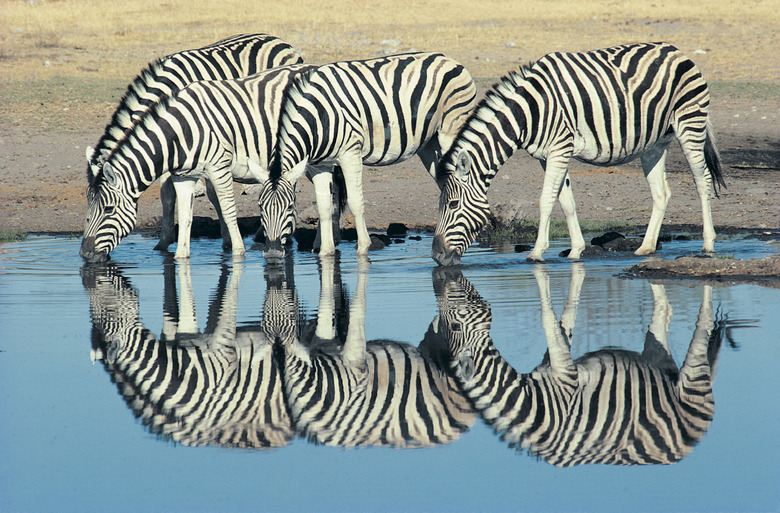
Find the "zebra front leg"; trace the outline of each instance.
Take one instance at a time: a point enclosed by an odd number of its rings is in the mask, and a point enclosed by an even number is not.
[[[332,192],[333,176],[329,170],[318,170],[311,178],[315,188],[315,193],[319,219],[318,227],[319,243],[319,252],[320,256],[329,256],[335,254],[335,249],[333,219],[333,201]]]
[[[207,179],[212,184],[225,225],[226,224],[232,248],[232,254],[234,258],[243,256],[245,252],[245,247],[238,226],[236,204],[230,167],[226,167],[218,168],[210,172]]]
[[[549,232],[551,215],[553,207],[561,192],[562,185],[567,173],[568,155],[564,157],[552,158],[548,158],[545,164],[545,174],[542,192],[540,198],[540,215],[537,239],[533,249],[526,260],[540,262],[544,261],[543,254],[549,247]]]
[[[650,220],[641,246],[635,251],[635,255],[646,255],[655,252],[657,242],[663,219],[671,194],[665,171],[665,163],[669,141],[667,140],[647,151],[640,158],[645,176],[651,190],[653,205]]]
[[[221,207],[220,206],[218,197],[210,181],[206,180],[205,182],[206,186],[206,194],[217,214],[220,226],[221,235],[223,240],[223,250],[228,252],[232,247],[232,243],[228,228],[225,222]]]
[[[359,153],[354,152],[343,156],[339,160],[343,173],[347,194],[347,203],[355,219],[355,226],[358,238],[357,249],[357,255],[366,255],[371,242],[366,223],[364,209],[364,201],[362,183],[362,159]]]
[[[169,245],[175,242],[174,229],[175,231],[175,219],[176,193],[173,181],[171,179],[171,174],[166,172],[160,178],[160,198],[162,206],[162,214],[160,239],[154,249],[162,251],[167,251]]]
[[[189,177],[184,177],[174,176],[172,179],[175,190],[179,224],[177,248],[174,257],[177,259],[185,259],[190,257],[190,238],[193,212],[194,190],[197,179]]]

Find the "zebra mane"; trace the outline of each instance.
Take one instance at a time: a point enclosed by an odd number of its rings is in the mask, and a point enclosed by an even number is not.
[[[98,166],[105,161],[102,157],[104,153],[112,154],[117,145],[134,126],[143,114],[139,117],[134,118],[132,113],[137,112],[146,113],[152,106],[141,102],[143,93],[152,90],[150,86],[157,82],[163,69],[163,65],[169,56],[165,56],[150,63],[133,80],[128,86],[124,94],[105,129],[95,148],[87,169],[87,176],[90,186],[96,177],[91,170],[91,166]]]
[[[129,144],[136,132],[138,128],[148,126],[153,123],[156,123],[162,114],[167,111],[170,105],[176,97],[175,93],[174,96],[162,95],[157,103],[154,104],[132,123],[115,142],[113,147],[102,162],[108,162],[112,160],[114,156],[120,154]],[[90,178],[90,187],[93,187],[103,179],[102,165],[97,174],[93,176],[88,172]]]
[[[292,122],[292,118],[298,112],[297,105],[298,100],[303,97],[303,90],[310,84],[310,79],[316,68],[314,68],[304,70],[289,81],[284,90],[281,98],[281,107],[277,129],[277,140],[269,164],[269,176],[272,183],[276,183],[281,176],[282,172],[282,159],[284,150],[281,143],[283,138],[282,134],[288,131]]]
[[[482,100],[478,103],[460,129],[454,143],[441,160],[442,165],[437,167],[437,181],[441,181],[455,171],[458,156],[464,149],[464,143],[473,139],[469,135],[478,132],[477,128],[492,120],[497,109],[505,103],[505,99],[514,94],[524,81],[527,74],[530,70],[531,64],[526,64],[516,71],[511,71],[504,76],[488,90]]]

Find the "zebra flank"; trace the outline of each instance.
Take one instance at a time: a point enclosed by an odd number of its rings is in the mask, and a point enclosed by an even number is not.
[[[265,259],[272,262],[282,261],[285,245],[295,228],[295,185],[308,165],[338,166],[343,173],[347,200],[358,230],[358,254],[365,254],[370,244],[366,223],[362,186],[362,166],[390,166],[418,154],[429,174],[435,176],[436,163],[451,144],[475,103],[476,90],[472,78],[463,66],[439,53],[409,53],[367,60],[337,62],[321,66],[298,76],[285,93],[278,126],[278,142],[269,168],[270,182],[261,194],[261,217],[266,233]],[[323,231],[320,255],[329,255],[335,252],[331,233]],[[317,200],[321,226],[329,226],[330,214]]]
[[[619,349],[605,349],[589,353],[574,361],[571,356],[571,337],[584,271],[582,263],[574,263],[569,299],[559,322],[553,310],[546,267],[534,269],[542,301],[542,321],[547,339],[548,350],[543,363],[529,374],[519,373],[503,359],[489,335],[491,316],[490,308],[460,273],[441,274],[435,278],[441,325],[449,352],[452,371],[484,420],[511,447],[524,450],[556,466],[566,467],[585,464],[631,465],[672,464],[686,457],[710,427],[714,411],[713,370],[724,326],[713,320],[711,287],[705,287],[697,324],[683,365],[678,369],[670,354],[666,339],[671,310],[662,285],[652,286],[656,304],[642,354]]]
[[[540,261],[547,246],[550,214],[555,201],[559,201],[566,217],[572,242],[571,258],[578,258],[585,245],[577,218],[568,170],[572,158],[594,165],[609,166],[640,158],[653,198],[653,208],[644,241],[636,254],[647,254],[654,251],[670,192],[665,173],[665,161],[668,147],[673,137],[678,140],[691,170],[702,207],[704,251],[713,252],[715,235],[709,204],[710,195],[724,185],[717,148],[708,115],[709,97],[707,85],[696,66],[672,45],[665,43],[643,43],[618,46],[584,53],[552,53],[502,78],[479,103],[439,165],[437,177],[441,190],[439,213],[432,257],[441,265],[454,265],[488,220],[487,190],[500,167],[521,147],[540,162],[546,171],[540,202],[540,225],[536,244],[528,259]]]

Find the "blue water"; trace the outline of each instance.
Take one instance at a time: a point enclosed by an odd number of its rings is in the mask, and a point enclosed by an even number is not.
[[[780,289],[745,284],[711,287],[713,316],[727,326],[714,369],[714,419],[702,438],[680,461],[668,465],[622,466],[585,464],[561,469],[525,451],[510,448],[475,411],[469,426],[450,443],[415,449],[330,447],[312,443],[298,432],[275,449],[250,449],[188,445],[188,440],[155,433],[155,420],[144,422],[119,390],[102,344],[94,309],[109,298],[137,296],[117,310],[136,319],[156,340],[168,335],[173,346],[202,344],[203,352],[232,341],[229,328],[221,341],[198,339],[234,307],[237,335],[263,332],[268,272],[261,254],[253,250],[238,264],[221,253],[221,241],[193,240],[191,263],[182,265],[152,249],[156,240],[132,234],[112,254],[111,274],[126,279],[116,291],[98,297],[82,274],[78,239],[42,236],[0,246],[0,511],[520,511],[777,511],[780,507],[780,410]],[[649,281],[620,279],[615,275],[642,259],[631,256],[592,260],[577,265],[555,257],[539,268],[524,262],[524,256],[473,247],[463,258],[462,274],[493,314],[489,333],[499,354],[519,373],[529,373],[542,362],[548,347],[541,319],[540,284],[547,280],[556,318],[562,317],[575,276],[583,276],[570,340],[573,359],[606,347],[642,352],[660,293],[669,298],[668,347],[677,367],[683,364],[708,287],[699,282],[665,283],[654,291]],[[368,269],[363,269],[349,244],[343,244],[334,278],[355,308],[361,285],[365,285],[365,340],[389,340],[417,347],[441,312],[434,289],[434,263],[430,258],[431,237],[424,236],[371,254]],[[310,326],[317,322],[321,303],[320,267],[316,255],[295,252],[287,277],[288,291],[295,289],[300,317]],[[717,251],[743,258],[777,253],[778,244],[737,238],[716,242]],[[198,333],[183,338],[170,326],[173,311],[182,333],[185,308],[171,309],[171,297],[183,306],[190,282]],[[660,256],[669,258],[699,249],[700,241],[666,243]],[[230,281],[237,286],[237,303],[224,300],[222,317],[209,307],[220,301]],[[363,315],[358,306],[350,318]]]

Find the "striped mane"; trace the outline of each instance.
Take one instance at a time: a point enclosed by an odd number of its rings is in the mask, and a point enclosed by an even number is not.
[[[176,99],[177,95],[175,93],[174,96],[162,95],[157,103],[152,106],[139,117],[135,119],[116,141],[114,141],[113,147],[102,162],[109,162],[113,159],[115,155],[121,154],[130,143],[139,128],[147,127],[157,122],[162,115],[167,111],[171,103]],[[90,178],[90,187],[94,187],[104,179],[102,165],[100,171],[93,177],[88,171],[88,178]]]
[[[495,113],[506,101],[509,96],[514,94],[527,75],[533,62],[520,67],[517,71],[511,71],[504,76],[487,91],[483,99],[478,103],[461,128],[455,142],[441,160],[443,165],[437,167],[437,181],[441,181],[455,171],[458,156],[464,148],[464,141],[472,140],[470,136],[478,132],[476,128],[492,121]]]
[[[118,143],[133,127],[138,120],[133,117],[133,112],[143,112],[149,109],[149,105],[144,103],[142,99],[143,93],[152,90],[150,86],[159,80],[163,69],[163,64],[169,57],[163,57],[148,64],[130,84],[127,88],[103,134],[95,147],[87,171],[87,177],[90,185],[95,178],[90,169],[91,165],[98,166],[105,160],[101,157],[103,153],[112,153]]]
[[[282,159],[284,151],[282,147],[283,134],[288,132],[291,128],[292,120],[294,116],[298,113],[297,103],[304,95],[303,90],[309,86],[311,77],[317,68],[312,68],[302,72],[289,81],[283,93],[281,102],[282,108],[279,117],[277,132],[277,139],[269,164],[269,175],[272,183],[276,183],[282,174]]]

